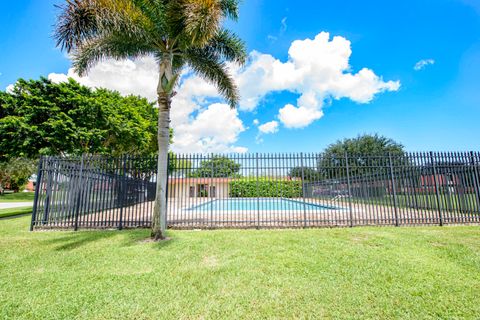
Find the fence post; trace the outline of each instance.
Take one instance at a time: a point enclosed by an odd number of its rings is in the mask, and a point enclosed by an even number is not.
[[[80,168],[78,181],[79,181],[78,185],[77,198],[75,212],[74,227],[74,231],[78,231],[78,224],[79,212],[80,208],[82,191],[83,183],[83,179],[84,159],[84,154],[82,154],[81,159],[81,164]]]
[[[441,209],[439,190],[439,187],[437,177],[437,173],[435,161],[434,157],[433,152],[430,152],[430,157],[432,164],[433,172],[434,176],[434,180],[436,197],[437,209],[438,209],[439,225],[443,227],[442,207]]]
[[[260,225],[260,221],[259,196],[259,165],[258,160],[259,162],[258,155],[258,151],[255,155],[256,163],[256,189],[257,207],[257,229],[259,229]]]
[[[348,155],[345,151],[346,172],[347,176],[348,198],[349,206],[350,225],[350,227],[353,227],[353,210],[351,200],[352,202],[351,195],[351,187],[350,176],[348,160]]]
[[[123,210],[125,206],[125,199],[127,196],[128,190],[126,176],[126,167],[127,157],[125,154],[123,157],[123,163],[122,170],[123,170],[121,178],[121,182],[120,193],[121,191],[120,198],[120,208],[119,221],[118,230],[122,230],[123,226]]]
[[[35,188],[34,201],[32,212],[32,216],[30,228],[30,231],[33,231],[33,228],[36,221],[37,211],[37,203],[39,200],[39,194],[41,178],[42,174],[43,164],[43,156],[41,156],[39,162],[37,172],[37,176]]]
[[[211,170],[210,181],[209,185],[207,189],[207,194],[210,199],[210,211],[211,227],[213,227],[213,201],[214,201],[212,197],[212,189],[214,174],[215,167],[214,166],[214,155],[212,152],[210,161],[211,165]]]
[[[300,155],[301,159],[301,163],[302,187],[303,208],[304,218],[304,229],[307,225],[307,216],[306,212],[305,193],[305,182],[304,169],[304,165],[303,152],[301,152]]]
[[[52,175],[50,167],[50,165],[52,161],[48,161],[52,159],[51,157],[47,157],[46,166],[47,175],[46,192],[44,208],[44,212],[42,222],[44,224],[46,224],[49,216],[50,207],[50,203],[52,190]]]
[[[470,162],[473,167],[474,170],[473,171],[474,176],[473,177],[474,187],[475,191],[477,208],[477,212],[480,212],[480,199],[479,180],[479,175],[477,166],[475,162],[475,156],[473,151],[471,151],[470,154]]]
[[[395,181],[394,177],[393,166],[393,165],[391,152],[388,153],[389,157],[389,163],[391,179],[392,188],[393,196],[394,207],[395,217],[395,226],[399,226],[398,215],[398,206]]]

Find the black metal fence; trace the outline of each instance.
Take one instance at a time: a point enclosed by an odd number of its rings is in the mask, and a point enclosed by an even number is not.
[[[478,152],[446,153],[425,152],[371,156],[340,154],[334,155],[307,153],[285,154],[241,154],[219,155],[183,154],[169,157],[167,196],[167,225],[174,228],[259,228],[382,225],[467,224],[480,222],[480,156]],[[32,224],[32,228],[117,228],[150,226],[155,196],[156,170],[156,159],[152,157],[128,157],[114,158],[85,156],[81,158],[44,158],[40,161]]]

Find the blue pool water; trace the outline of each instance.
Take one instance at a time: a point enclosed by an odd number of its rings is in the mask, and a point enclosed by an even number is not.
[[[339,209],[339,208],[308,203],[305,203],[301,201],[280,198],[270,199],[259,199],[249,198],[239,199],[231,198],[229,199],[213,200],[202,204],[190,207],[188,210],[208,211],[212,210],[217,211],[241,211],[258,210],[263,211],[267,210],[272,211],[309,210],[334,209]]]

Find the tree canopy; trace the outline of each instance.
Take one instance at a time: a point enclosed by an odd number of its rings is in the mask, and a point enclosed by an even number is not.
[[[370,174],[374,172],[378,173],[378,170],[386,170],[389,164],[389,154],[392,158],[393,165],[403,163],[408,160],[404,156],[404,147],[399,143],[389,138],[375,134],[374,135],[364,134],[357,137],[340,140],[328,146],[321,155],[318,161],[318,170],[325,178],[342,177],[346,175],[346,164],[348,159],[348,164],[350,175],[354,176]]]
[[[157,149],[156,138],[157,113],[152,103],[137,96],[122,96],[117,92],[104,89],[91,89],[78,83],[72,79],[67,82],[55,83],[45,78],[37,80],[18,80],[11,92],[0,92],[0,161],[16,157],[37,158],[41,155],[78,155],[84,153],[117,155],[125,153],[140,155],[155,153]]]
[[[213,156],[211,159],[202,161],[200,164],[199,168],[195,170],[192,174],[193,177],[238,177],[241,165],[233,160],[223,156]]]

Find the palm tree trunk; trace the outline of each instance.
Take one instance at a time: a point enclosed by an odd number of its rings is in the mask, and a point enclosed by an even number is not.
[[[169,127],[170,123],[170,112],[172,92],[168,83],[173,80],[172,67],[172,55],[165,55],[160,62],[159,71],[159,81],[157,89],[159,110],[158,117],[158,154],[156,192],[155,204],[152,219],[152,228],[151,237],[155,240],[165,239],[166,235],[166,204],[167,198],[166,191],[167,183],[168,155],[170,135]]]

